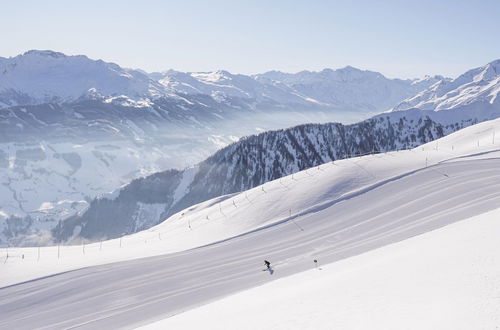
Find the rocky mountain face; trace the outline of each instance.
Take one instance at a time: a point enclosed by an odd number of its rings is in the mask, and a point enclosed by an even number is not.
[[[302,125],[288,129],[268,132],[245,138],[219,151],[194,167],[181,171],[173,170],[159,173],[141,179],[137,179],[112,196],[94,200],[85,212],[61,222],[52,232],[57,240],[83,239],[94,240],[116,237],[148,228],[160,222],[169,216],[197,203],[216,197],[246,190],[272,180],[331,161],[368,153],[374,153],[414,147],[445,135],[474,123],[471,119],[451,125],[443,125],[422,114],[422,111],[414,111],[383,115],[352,125],[343,125],[338,123]]]

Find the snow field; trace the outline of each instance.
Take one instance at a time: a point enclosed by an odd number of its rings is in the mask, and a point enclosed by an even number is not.
[[[446,227],[331,264],[321,266],[321,271],[314,269],[253,288],[140,328],[141,330],[164,329],[256,329],[367,329],[496,329],[500,324],[500,260],[498,256],[498,234],[500,230],[500,208]]]
[[[415,324],[426,326],[426,321],[438,328],[446,328],[448,324],[431,323],[450,319],[451,312],[458,311],[457,325],[465,324],[477,316],[488,329],[487,319],[495,319],[493,296],[483,296],[482,276],[492,278],[483,284],[496,296],[498,277],[494,271],[498,261],[482,250],[492,247],[489,235],[482,240],[471,237],[465,248],[477,243],[477,249],[470,249],[471,255],[453,255],[454,245],[445,240],[431,241],[428,252],[424,237],[449,229],[444,226],[500,209],[500,152],[491,135],[500,128],[500,119],[476,125],[434,142],[412,150],[353,158],[322,165],[238,194],[222,197],[196,205],[177,214],[153,229],[118,239],[86,245],[83,255],[83,246],[61,247],[50,247],[40,249],[41,257],[37,260],[38,248],[9,249],[9,258],[2,249],[0,268],[0,329],[63,328],[131,328],[150,324],[235,293],[314,268],[312,260],[317,259],[322,267],[334,269],[333,283],[311,281],[294,283],[299,299],[276,301],[279,315],[280,302],[303,318],[286,319],[280,324],[302,328],[317,325],[313,319],[316,313],[323,319],[339,310],[334,319],[348,328],[365,328],[369,323],[407,328],[407,324],[415,318]],[[358,264],[353,269],[342,272],[342,264],[356,263],[357,258],[334,262],[371,251],[367,255],[381,253],[371,250],[397,243],[394,251]],[[478,277],[462,276],[466,270],[446,263],[462,259],[466,262],[484,255],[487,259],[479,263]],[[332,309],[309,308],[320,304],[305,295],[309,290],[325,301],[329,300],[320,291],[323,284],[338,294],[325,294],[346,299],[324,304]],[[418,274],[427,271],[434,281],[405,282],[411,270]],[[405,250],[404,245],[424,239],[408,256],[397,259]],[[262,312],[262,326],[279,326],[269,321],[273,308],[267,304],[269,312]],[[264,258],[272,262],[274,274],[262,270]],[[290,278],[276,282],[277,287],[284,283],[278,294],[287,290]],[[427,320],[421,317],[429,311],[429,300],[436,304]],[[216,319],[206,319],[205,327],[217,327]],[[471,291],[452,291],[464,282]],[[431,253],[439,257],[427,265],[427,253]],[[295,306],[302,296],[310,305],[301,304],[302,310]],[[428,270],[439,266],[445,268],[438,275]],[[463,238],[475,232],[466,228],[462,233]],[[198,324],[184,322],[181,314],[181,323],[187,327]],[[398,317],[387,318],[391,309]],[[434,286],[435,296],[426,295]],[[468,309],[470,296],[475,307]],[[379,269],[395,270],[392,275]],[[394,287],[380,286],[393,281]],[[259,311],[253,304],[248,311]],[[486,233],[493,235],[496,226]],[[417,259],[419,252],[426,258]],[[235,300],[235,310],[241,307]],[[423,236],[415,236],[439,229]],[[305,273],[296,276],[311,276]]]
[[[88,266],[182,251],[223,240],[281,222],[289,221],[299,230],[302,217],[340,202],[359,195],[376,187],[428,166],[427,171],[433,175],[438,189],[441,181],[450,179],[435,165],[459,161],[499,157],[499,141],[494,141],[494,133],[500,140],[500,120],[493,120],[470,127],[433,142],[411,150],[363,156],[332,162],[270,182],[242,193],[224,196],[192,206],[172,216],[161,224],[148,230],[116,239],[90,244],[75,246],[16,248],[0,248],[0,267],[5,269],[0,279],[0,287],[55,273]]]

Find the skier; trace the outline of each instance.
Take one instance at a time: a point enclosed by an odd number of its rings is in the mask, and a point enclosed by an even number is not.
[[[266,260],[264,262],[268,270],[271,270],[270,262]]]

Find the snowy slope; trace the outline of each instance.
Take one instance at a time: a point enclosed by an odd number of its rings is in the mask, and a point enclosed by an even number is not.
[[[35,103],[36,105],[3,108],[0,112],[0,242],[17,245],[51,241],[50,233],[60,221],[85,210],[92,199],[114,190],[133,179],[171,168],[181,168],[196,163],[218,148],[245,135],[264,130],[286,127],[309,121],[348,120],[336,110],[353,106],[357,110],[349,112],[349,121],[358,121],[367,109],[386,109],[386,102],[393,104],[439,80],[448,81],[441,77],[429,77],[419,80],[388,79],[378,73],[349,68],[292,74],[273,72],[252,76],[232,74],[226,71],[203,73],[185,73],[170,71],[165,74],[146,74],[141,71],[122,68],[115,64],[49,51],[30,51],[17,57],[0,59],[0,105]],[[416,122],[408,123],[405,111],[391,113],[391,125],[358,125],[359,129],[347,130],[344,138],[344,127],[337,128],[333,138],[310,130],[303,136],[278,137],[288,150],[279,149],[271,133],[268,139],[256,143],[262,148],[271,150],[262,159],[242,148],[228,158],[228,162],[239,162],[234,167],[224,163],[228,176],[222,184],[216,180],[225,177],[215,168],[219,163],[207,167],[209,174],[185,190],[178,191],[176,200],[142,200],[116,223],[108,223],[97,229],[90,222],[65,224],[55,238],[64,240],[81,231],[83,238],[112,237],[148,228],[167,216],[185,207],[216,196],[244,190],[270,180],[323,162],[373,150],[389,150],[417,145],[470,124],[499,116],[498,100],[491,98],[487,102],[473,101],[459,112],[436,111],[429,115],[434,122],[421,121],[427,114],[407,115]],[[497,81],[497,61],[475,70],[452,82],[457,86],[469,81],[478,84]],[[472,86],[467,87],[468,94],[476,101],[485,93],[471,94]],[[240,170],[252,162],[252,169]],[[384,135],[379,140],[372,138],[377,134]],[[99,213],[108,220],[108,213]],[[400,118],[407,127],[401,128]],[[111,227],[117,230],[113,233],[108,232]],[[43,105],[38,102],[56,102]],[[384,117],[375,117],[370,123]]]
[[[271,72],[253,76],[238,74],[232,74],[223,70],[212,72],[193,72],[185,73],[172,70],[161,73],[148,74],[142,71],[123,68],[116,64],[90,59],[84,55],[68,56],[62,53],[48,50],[31,50],[9,59],[0,57],[0,108],[18,105],[32,105],[50,102],[54,103],[71,102],[80,99],[99,99],[108,102],[121,102],[137,107],[145,107],[153,105],[158,99],[165,98],[176,100],[187,98],[196,103],[196,95],[204,95],[221,104],[232,105],[236,110],[242,106],[260,110],[293,108],[303,110],[314,108],[342,111],[369,112],[385,110],[425,89],[437,81],[447,80],[439,76],[411,80],[389,79],[379,73],[361,70],[350,67],[336,70],[326,69],[320,72],[311,72],[305,71],[295,74],[290,74]]]
[[[197,205],[171,217],[155,228],[122,238],[88,245],[34,248],[14,248],[0,250],[3,261],[0,265],[0,329],[29,329],[35,327],[64,328],[78,326],[82,328],[129,328],[153,322],[233,293],[312,268],[312,259],[318,259],[323,265],[352,256],[500,208],[500,152],[497,141],[493,143],[493,132],[500,131],[500,119],[472,126],[434,142],[411,150],[340,160],[272,182],[240,194],[227,196]],[[261,271],[263,259],[269,259],[275,267],[273,275]],[[121,263],[109,263],[120,260],[129,260]],[[493,280],[496,274],[487,273]],[[388,252],[389,261],[393,254]]]
[[[500,263],[498,259],[498,240],[500,208],[440,229],[351,258],[327,265],[320,264],[322,270],[311,270],[251,289],[155,323],[139,328],[143,330],[162,329],[255,329],[257,323],[259,329],[409,329],[451,329],[455,330],[482,329],[496,329],[500,323],[500,281]]]
[[[483,110],[489,110],[489,107],[495,107],[498,114],[498,108],[500,108],[500,101],[497,97],[500,91],[500,60],[496,60],[481,67],[470,70],[452,80],[442,80],[438,82],[414,96],[398,104],[393,110],[398,111],[414,108],[437,111],[465,108],[474,106],[475,104],[483,107]]]
[[[269,84],[263,84],[249,76],[238,74],[232,74],[224,70],[212,72],[198,72],[186,73],[170,70],[162,74],[152,75],[160,78],[159,82],[169,90],[173,92],[179,92],[187,94],[204,94],[209,95],[220,102],[222,102],[231,97],[247,99],[253,99],[257,102],[276,102],[286,104],[296,104],[304,106],[310,105],[319,102],[296,95],[290,90],[276,87]]]
[[[47,262],[47,266],[54,267],[53,272],[91,264],[184,250],[226,239],[282,221],[293,228],[298,229],[290,221],[290,211],[297,222],[321,212],[329,213],[331,208],[343,207],[341,201],[355,200],[369,196],[368,202],[376,206],[381,203],[374,191],[378,189],[388,189],[387,184],[397,184],[398,190],[411,190],[410,196],[393,191],[397,198],[414,200],[417,195],[423,198],[444,198],[443,202],[450,199],[448,195],[429,196],[416,193],[420,184],[424,191],[449,184],[451,189],[466,188],[472,194],[490,199],[486,192],[496,187],[497,182],[490,181],[476,190],[465,184],[467,176],[450,176],[446,171],[478,171],[480,175],[473,180],[488,180],[499,173],[487,170],[489,162],[496,164],[498,153],[498,141],[493,140],[495,132],[500,136],[500,119],[482,123],[466,128],[441,139],[411,150],[378,154],[335,161],[270,182],[241,193],[223,196],[182,210],[157,226],[145,231],[123,237],[123,247],[117,249],[120,239],[105,241],[101,252],[94,253],[101,243],[87,244],[86,259],[68,257],[82,255],[82,246],[61,246],[64,263],[43,256],[54,256],[55,247],[41,247],[40,266]],[[33,264],[23,262],[16,258],[24,253],[27,260],[38,257],[38,248],[11,248],[7,269],[31,268]],[[3,277],[2,285],[24,279]],[[40,267],[32,273],[21,271],[28,277],[39,276]],[[393,200],[388,199],[382,204],[394,210]],[[432,183],[418,183],[414,177],[418,174],[419,179],[424,179]],[[370,209],[367,204],[360,204],[367,207],[359,216],[367,216],[364,212]],[[467,163],[477,161],[477,169]],[[6,249],[1,250],[5,257]],[[143,240],[149,241],[147,247]],[[451,182],[457,183],[456,188]],[[450,207],[458,205],[451,203]]]
[[[341,108],[380,110],[387,109],[399,99],[410,97],[439,81],[448,81],[448,79],[440,76],[428,77],[421,79],[406,80],[398,79],[388,79],[379,73],[347,66],[347,67],[334,70],[330,69],[325,69],[319,72],[303,71],[293,74],[273,71],[253,76],[258,81],[280,87],[285,86],[297,94],[323,103],[335,105]]]
[[[220,150],[195,166],[197,174],[181,182],[179,171],[165,171],[143,178],[137,179],[120,189],[118,197],[97,199],[93,201],[88,209],[76,216],[68,218],[59,224],[53,231],[53,236],[60,241],[71,239],[82,239],[97,240],[116,237],[146,229],[167,217],[189,206],[220,196],[243,191],[290,174],[331,161],[368,153],[411,148],[450,133],[470,123],[456,123],[456,125],[443,126],[428,119],[416,116],[407,118],[397,113],[390,116],[376,117],[353,125],[344,125],[336,123],[303,125],[283,130],[265,132],[258,135],[245,138]],[[77,227],[78,237],[73,236]]]
[[[199,141],[199,146],[180,136],[177,145],[157,145],[133,143],[123,140],[100,142],[91,141],[78,144],[67,142],[52,143],[45,141],[37,143],[7,143],[1,145],[0,158],[4,159],[6,166],[0,169],[0,242],[14,244],[50,244],[52,238],[49,233],[57,225],[59,221],[87,209],[92,198],[108,194],[138,177],[146,176],[171,167],[183,168],[205,156],[217,147],[207,142]],[[200,156],[194,157],[195,151]]]
[[[116,64],[91,59],[83,55],[71,56],[48,50],[33,50],[11,58],[0,58],[0,243],[18,245],[30,242],[50,240],[49,232],[59,221],[85,209],[89,200],[117,189],[125,183],[153,172],[192,165],[218,149],[243,136],[267,130],[288,127],[309,122],[355,122],[367,118],[373,109],[384,110],[376,99],[366,99],[361,107],[348,109],[316,100],[294,88],[274,81],[266,83],[255,77],[221,71],[206,73],[185,73],[170,71],[165,74],[147,74],[142,71],[123,68]],[[400,89],[415,91],[415,82],[390,80],[378,74],[381,78],[368,84],[371,89],[379,83],[383,89],[400,96],[391,106],[405,98]],[[160,220],[154,218],[154,222],[138,221],[126,231],[131,232],[146,228]],[[154,205],[151,213],[143,207],[137,212],[136,217],[147,213],[153,216],[160,206]],[[360,87],[346,82],[337,81],[343,90]],[[356,81],[368,79],[370,74],[362,72]],[[318,80],[329,81],[329,77],[318,75]],[[348,93],[342,104],[351,104]],[[326,84],[323,89],[340,87]]]
[[[90,200],[114,190],[138,177],[174,168],[184,168],[202,160],[212,153],[243,136],[266,130],[287,127],[310,121],[346,120],[343,115],[327,114],[321,116],[316,113],[282,116],[275,113],[261,114],[240,112],[236,114],[229,108],[205,97],[198,97],[198,103],[157,101],[153,107],[138,108],[131,106],[104,103],[100,101],[80,101],[69,104],[49,104],[6,108],[0,111],[0,182],[0,243],[8,242],[15,245],[26,243],[26,235],[33,237],[44,235],[61,220],[76,213],[71,201]],[[37,211],[43,203],[57,205],[60,211],[41,213]],[[145,228],[140,226],[133,226],[126,232],[134,232]],[[159,222],[157,217],[147,228]]]
[[[32,50],[12,58],[1,58],[0,65],[0,106],[35,104],[49,102],[64,102],[73,101],[83,96],[91,96],[95,94],[107,97],[124,95],[135,100],[162,93],[161,85],[151,79],[145,74],[136,70],[124,69],[115,64],[92,60],[83,55],[73,56],[68,56],[61,53],[47,50]]]
[[[228,97],[232,97],[255,100],[257,106],[276,103],[287,105],[293,104],[300,107],[316,105],[340,110],[363,111],[380,111],[388,109],[402,100],[412,96],[439,81],[448,79],[438,76],[411,80],[389,79],[377,72],[362,70],[351,67],[336,70],[325,69],[319,72],[304,71],[293,74],[274,71],[250,76],[238,74],[232,74],[223,70],[212,72],[192,72],[186,73],[170,70],[163,73],[149,74],[152,78],[156,79],[170,91],[191,94],[207,94],[222,102]]]

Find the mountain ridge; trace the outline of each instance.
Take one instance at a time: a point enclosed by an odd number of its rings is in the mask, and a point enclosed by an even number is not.
[[[394,104],[429,86],[443,77],[431,77],[427,79],[390,79],[377,72],[362,70],[349,66],[335,70],[327,68],[317,72],[311,71],[303,71],[293,74],[278,72],[284,81],[276,81],[277,71],[253,75],[234,74],[222,69],[212,72],[182,72],[171,70],[149,73],[142,70],[124,68],[114,63],[91,59],[84,55],[69,55],[49,50],[31,50],[14,57],[4,58],[0,57],[0,108],[18,105],[31,105],[52,102],[73,102],[81,98],[90,98],[96,96],[105,100],[120,96],[142,104],[153,102],[159,98],[179,98],[194,94],[207,94],[220,103],[231,97],[252,100],[248,102],[258,108],[265,108],[269,102],[289,106],[322,106],[346,110],[367,111],[385,110]],[[351,95],[345,91],[355,87],[364,89],[361,94]],[[385,85],[375,93],[370,92],[377,84]],[[343,89],[332,96],[325,95],[332,92],[332,88]],[[362,98],[358,103],[353,97]],[[359,83],[367,80],[371,82],[366,84]],[[379,98],[374,95],[384,93]],[[391,99],[384,102],[384,98]]]

